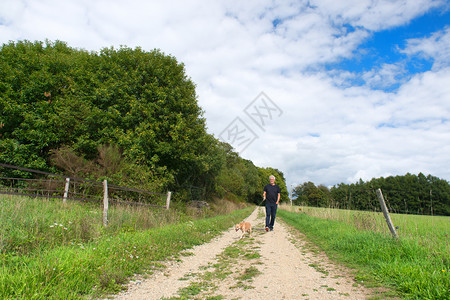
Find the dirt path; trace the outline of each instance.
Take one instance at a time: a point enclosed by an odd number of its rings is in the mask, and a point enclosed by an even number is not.
[[[306,247],[306,243],[298,232],[290,229],[282,222],[276,222],[273,232],[265,233],[264,228],[264,213],[262,208],[257,208],[246,220],[252,223],[254,230],[253,238],[238,239],[240,235],[232,228],[210,242],[194,248],[184,256],[182,262],[172,262],[163,270],[157,272],[147,279],[133,281],[129,284],[128,289],[117,296],[118,299],[178,299],[182,297],[192,299],[347,299],[363,299],[373,295],[373,291],[362,286],[349,276],[349,271],[342,267],[334,265],[321,253],[314,253]]]

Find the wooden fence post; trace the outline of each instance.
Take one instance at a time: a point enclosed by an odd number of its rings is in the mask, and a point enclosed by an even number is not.
[[[168,190],[166,201],[166,209],[169,209],[170,205],[171,192],[169,191]]]
[[[66,203],[68,196],[70,184],[70,178],[66,178],[65,181],[65,186],[63,198],[63,203]]]
[[[103,182],[103,189],[104,193],[103,198],[103,225],[106,226],[107,226],[107,222],[108,222],[107,218],[108,208],[108,187],[106,178]]]
[[[394,238],[398,238],[398,235],[392,222],[390,218],[390,216],[384,200],[381,189],[379,187],[376,192],[378,198],[387,224],[390,231]]]

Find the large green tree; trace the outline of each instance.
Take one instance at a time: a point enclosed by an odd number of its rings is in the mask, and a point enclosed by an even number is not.
[[[140,48],[105,48],[96,53],[73,48],[62,42],[38,42],[20,41],[3,44],[0,50],[0,162],[24,167],[55,172],[63,171],[72,175],[96,178],[100,176],[107,177],[118,183],[144,187],[147,180],[153,182],[147,188],[163,190],[169,189],[177,191],[175,197],[197,200],[227,193],[238,200],[251,200],[261,187],[259,169],[233,152],[229,145],[222,143],[206,132],[205,121],[197,101],[195,85],[187,75],[183,64],[158,50],[145,51]]]
[[[126,47],[102,49],[99,53],[70,48],[63,42],[24,42],[4,44],[0,51],[0,121],[2,125],[0,145],[1,160],[12,164],[50,170],[49,157],[50,151],[64,145],[69,146],[77,153],[91,159],[97,155],[97,148],[102,144],[114,144],[119,146],[126,158],[152,168],[157,172],[173,178],[174,184],[190,178],[187,173],[197,174],[207,170],[202,158],[211,139],[206,132],[201,110],[197,103],[194,83],[185,74],[184,66],[173,57],[164,54],[157,50],[146,52],[139,48],[131,49]]]

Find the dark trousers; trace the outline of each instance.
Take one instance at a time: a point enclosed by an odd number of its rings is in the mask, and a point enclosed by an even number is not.
[[[266,204],[266,227],[269,227],[269,229],[273,229],[274,224],[277,210],[277,204]]]

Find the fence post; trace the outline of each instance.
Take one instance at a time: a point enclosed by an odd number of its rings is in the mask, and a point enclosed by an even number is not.
[[[68,196],[70,184],[70,179],[69,177],[65,179],[65,186],[63,198],[63,203],[66,203]]]
[[[171,192],[169,191],[168,190],[166,201],[166,209],[169,209],[170,205]]]
[[[381,189],[379,187],[376,192],[378,198],[387,224],[390,231],[394,238],[398,238],[398,235],[392,222],[390,218],[390,216],[384,200]]]
[[[103,189],[104,193],[103,198],[103,225],[106,226],[107,226],[107,222],[108,204],[108,187],[106,178],[103,182]]]

